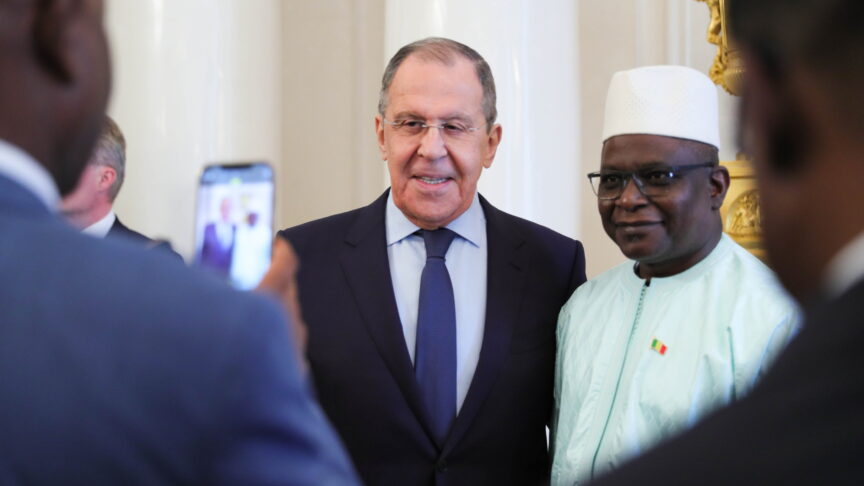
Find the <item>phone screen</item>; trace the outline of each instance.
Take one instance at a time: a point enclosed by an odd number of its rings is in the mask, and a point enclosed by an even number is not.
[[[197,196],[195,264],[223,279],[238,289],[252,289],[258,284],[269,266],[273,234],[273,219],[274,197],[273,170],[266,162],[209,165],[203,170]]]

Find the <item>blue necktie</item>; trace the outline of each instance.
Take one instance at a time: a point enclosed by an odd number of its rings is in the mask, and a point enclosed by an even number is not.
[[[456,234],[450,230],[444,228],[433,231],[419,230],[425,241],[427,259],[421,276],[416,339],[415,372],[425,404],[432,420],[432,428],[439,445],[443,445],[456,414],[456,325],[454,295],[450,277],[445,264],[445,254]]]

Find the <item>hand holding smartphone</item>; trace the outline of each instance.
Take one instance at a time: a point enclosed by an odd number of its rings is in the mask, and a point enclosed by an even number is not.
[[[237,288],[247,290],[256,287],[269,267],[273,235],[274,188],[272,167],[264,162],[213,164],[204,168],[199,183],[195,229],[195,264],[225,280]]]

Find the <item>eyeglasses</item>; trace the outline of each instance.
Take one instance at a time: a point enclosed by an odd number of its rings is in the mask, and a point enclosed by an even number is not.
[[[469,138],[471,134],[484,126],[473,127],[458,121],[451,121],[439,124],[430,124],[422,120],[410,119],[406,119],[391,121],[382,118],[382,122],[393,127],[394,131],[401,136],[410,137],[415,137],[425,132],[430,128],[436,128],[440,130],[443,137],[454,140],[461,140]]]
[[[674,185],[676,180],[680,179],[684,173],[697,169],[717,166],[712,162],[708,163],[667,167],[648,167],[634,171],[608,171],[592,172],[587,175],[594,192],[600,200],[613,200],[619,198],[627,185],[628,180],[632,178],[638,188],[643,195],[650,197],[665,196]]]

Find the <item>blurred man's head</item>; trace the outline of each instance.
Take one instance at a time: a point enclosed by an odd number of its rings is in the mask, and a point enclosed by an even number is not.
[[[106,116],[103,131],[74,191],[63,199],[61,206],[63,212],[73,225],[80,228],[85,228],[100,220],[110,211],[123,182],[125,174],[125,139],[120,129],[112,119]]]
[[[391,193],[394,203],[411,222],[425,229],[434,229],[445,226],[467,210],[475,197],[477,182],[483,169],[491,167],[501,136],[501,127],[495,123],[496,116],[494,80],[488,65],[478,53],[469,47],[449,39],[429,38],[407,45],[394,55],[384,73],[379,104],[379,114],[375,120],[378,141],[382,156],[387,162],[391,180]]]
[[[861,192],[864,179],[864,98],[860,94],[864,81],[864,4],[858,0],[728,0],[732,34],[741,50],[746,65],[742,111],[742,146],[753,158],[759,185],[766,248],[770,259],[787,288],[800,300],[809,300],[819,292],[826,265],[841,248],[864,229]]]
[[[0,137],[24,149],[50,172],[62,195],[69,193],[77,183],[101,129],[110,86],[110,73],[107,44],[102,24],[103,6],[101,0],[0,0],[0,84]]]
[[[598,208],[605,231],[627,257],[639,261],[639,273],[644,277],[673,275],[688,269],[709,254],[720,238],[722,227],[719,213],[729,182],[728,171],[718,165],[719,134],[716,89],[707,77],[689,68],[673,66],[653,66],[617,73],[611,82],[607,100],[600,171],[589,175],[598,201]]]
[[[230,222],[232,213],[233,205],[231,200],[228,196],[221,199],[219,209],[221,220],[224,222]]]

